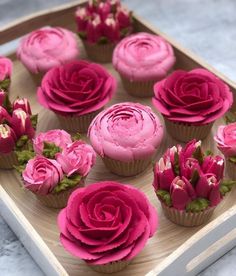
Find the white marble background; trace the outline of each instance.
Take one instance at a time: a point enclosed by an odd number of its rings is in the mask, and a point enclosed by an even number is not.
[[[184,46],[190,49],[206,60],[209,63],[236,82],[236,0],[136,0],[124,0],[125,4],[152,24],[173,37]],[[40,276],[44,274],[31,258],[17,238],[0,216],[0,276]],[[0,0],[0,26],[4,25],[21,16],[26,15],[38,10],[73,1],[67,0]],[[202,276],[232,276],[236,275],[236,247],[200,274]],[[0,52],[6,50],[0,45]]]

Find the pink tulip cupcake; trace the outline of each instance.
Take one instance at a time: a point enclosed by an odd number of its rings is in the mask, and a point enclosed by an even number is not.
[[[37,115],[32,115],[30,106],[28,100],[24,98],[20,99],[16,99],[13,103],[10,102],[6,93],[2,90],[0,90],[0,169],[11,169],[18,164],[17,159],[17,155],[21,153],[28,145],[32,139],[34,137],[37,123]]]
[[[145,194],[136,188],[130,185],[126,185],[111,181],[105,181],[91,184],[87,187],[76,190],[69,198],[67,207],[59,212],[58,219],[58,224],[60,231],[60,240],[64,248],[74,256],[83,260],[94,270],[101,273],[115,273],[125,268],[142,250],[148,241],[155,233],[157,229],[158,223],[157,211],[150,203]]]
[[[116,81],[114,77],[109,74],[107,70],[100,65],[94,63],[90,63],[86,61],[81,60],[79,61],[75,61],[53,68],[47,72],[42,81],[41,85],[38,89],[37,94],[39,103],[56,114],[61,123],[62,128],[70,132],[75,133],[79,132],[82,133],[87,132],[88,127],[92,120],[112,97],[116,89]]]
[[[0,89],[6,91],[6,93],[9,89],[10,84],[11,80],[12,71],[13,65],[11,60],[5,57],[1,56],[0,57]]]
[[[196,69],[189,71],[177,70],[164,80],[155,84],[154,89],[155,95],[153,99],[153,104],[164,117],[167,131],[172,137],[179,141],[186,142],[195,138],[198,140],[203,139],[209,134],[213,125],[214,121],[224,115],[230,108],[233,102],[233,97],[232,93],[227,85],[212,73],[204,69]]]
[[[44,27],[36,30],[23,37],[17,50],[17,55],[18,57],[31,74],[36,83],[39,84],[41,80],[43,75],[50,69],[57,66],[67,63],[78,58],[79,56],[79,52],[78,43],[76,35],[72,32],[66,29],[59,27]]]
[[[156,82],[165,78],[172,68],[175,62],[175,58],[172,46],[160,36],[147,33],[138,33],[129,36],[122,40],[116,47],[113,54],[113,66],[119,73],[125,89],[131,95],[139,97],[148,97],[153,95],[153,87]]]
[[[131,33],[132,29],[132,14],[124,8],[121,5],[120,1],[116,1],[108,0],[104,1],[100,0],[96,0],[94,1],[89,1],[85,7],[79,7],[76,12],[76,21],[77,25],[78,33],[83,43],[89,59],[101,63],[111,62],[113,50],[116,44],[124,37]]]
[[[165,216],[173,222],[180,225],[187,226],[197,226],[206,222],[212,215],[215,208],[221,201],[226,193],[230,191],[233,185],[232,181],[223,180],[224,170],[224,159],[219,156],[213,156],[209,151],[204,154],[201,147],[201,141],[192,140],[183,148],[179,145],[173,147],[167,150],[163,157],[154,165],[154,180],[153,185],[155,192],[161,203]]]
[[[45,206],[55,208],[62,208],[66,206],[69,195],[76,189],[84,185],[84,181],[93,166],[95,162],[96,155],[92,147],[81,140],[74,140],[68,133],[63,130],[55,129],[57,130],[51,130],[45,133],[39,133],[33,141],[33,150],[26,152],[25,150],[25,154],[21,159],[21,172],[23,183],[23,187],[35,194],[38,200]]]
[[[89,127],[88,134],[92,145],[95,150],[101,157],[107,168],[114,173],[123,176],[132,176],[142,172],[149,166],[162,140],[163,134],[163,128],[157,116],[152,111],[150,107],[135,103],[126,102],[124,103],[115,104],[97,115]]]

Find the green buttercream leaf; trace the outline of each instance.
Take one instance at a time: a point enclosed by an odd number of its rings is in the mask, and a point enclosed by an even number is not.
[[[200,178],[199,173],[197,169],[193,169],[195,170],[193,171],[191,176],[190,183],[195,187],[199,179]]]
[[[234,185],[236,185],[236,181],[232,180],[222,180],[220,184],[220,192],[222,196],[225,196],[226,193],[230,192]]]
[[[210,201],[204,198],[198,198],[194,200],[189,203],[188,204],[186,207],[186,211],[189,212],[200,212],[204,210],[209,206],[210,202]]]
[[[81,176],[77,174],[73,175],[69,177],[65,176],[64,177],[58,185],[54,188],[53,193],[58,193],[74,187],[80,182],[81,178]]]
[[[27,150],[17,151],[17,150],[15,151],[19,165],[24,165],[31,159],[35,156],[35,152],[33,151]]]
[[[79,133],[75,133],[77,134],[72,135],[72,141],[76,141],[81,139],[81,134]]]
[[[213,152],[210,150],[206,150],[205,152],[205,156],[213,156]]]
[[[204,159],[203,153],[201,149],[201,145],[200,147],[199,145],[193,153],[193,157],[198,160],[199,164],[201,165],[203,163],[203,159]]]
[[[107,44],[109,42],[108,38],[107,38],[103,36],[101,37],[100,37],[97,43],[100,44]]]
[[[180,173],[180,167],[179,156],[177,152],[175,152],[174,157],[174,162],[173,166],[174,164],[173,169],[175,174],[177,177]]]
[[[236,112],[227,112],[227,114],[225,116],[225,120],[226,124],[228,124],[236,122]]]
[[[30,118],[31,123],[34,129],[36,129],[38,120],[38,114],[34,114],[36,115],[31,115]]]
[[[171,197],[169,192],[165,190],[160,190],[162,189],[158,190],[157,189],[156,194],[161,201],[163,201],[166,205],[170,207],[171,205],[172,207],[172,202]]]
[[[82,40],[85,40],[87,37],[86,33],[81,31],[80,32],[79,30],[78,35]]]
[[[22,135],[17,141],[15,146],[16,150],[18,150],[25,146],[28,142],[29,139],[27,135]]]
[[[53,159],[55,159],[55,155],[61,151],[60,147],[56,146],[54,143],[44,142],[43,155],[48,158]]]
[[[14,167],[19,174],[22,174],[25,169],[26,165],[15,165]]]
[[[230,156],[229,161],[236,164],[236,157],[234,156],[235,157],[231,157]]]
[[[11,114],[12,112],[12,105],[9,99],[9,98],[8,94],[5,93],[4,101],[3,102],[3,106],[8,112],[9,113]]]
[[[7,90],[10,85],[10,81],[11,82],[9,78],[6,79],[0,82],[0,88],[4,90]]]

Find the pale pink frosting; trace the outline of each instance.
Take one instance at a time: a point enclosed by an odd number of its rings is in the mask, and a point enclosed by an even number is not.
[[[152,111],[150,107],[141,105],[142,104],[127,102],[116,104],[105,110],[97,115],[92,122],[89,128],[88,135],[92,145],[96,152],[103,157],[105,156],[122,161],[127,162],[135,160],[144,159],[148,156],[154,154],[162,139],[163,135],[163,127],[158,118]]]
[[[1,56],[0,57],[0,81],[2,81],[6,79],[11,77],[12,71],[12,66],[13,68],[12,62],[11,60],[5,57]]]
[[[54,67],[66,63],[75,59],[79,56],[79,50],[76,35],[70,31],[66,29],[58,27],[46,27],[34,31],[25,36],[21,41],[19,46],[17,50],[17,55],[18,57],[30,72],[34,73],[45,72]]]
[[[122,75],[132,80],[140,81],[153,80],[159,80],[165,77],[170,69],[171,69],[175,62],[175,58],[172,46],[161,37],[159,36],[146,33],[137,33],[129,36],[123,39],[116,47],[113,53],[113,65],[118,72]]]

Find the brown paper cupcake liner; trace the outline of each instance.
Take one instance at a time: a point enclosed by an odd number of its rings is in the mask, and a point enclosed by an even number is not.
[[[15,152],[9,152],[11,153],[4,154],[0,154],[0,169],[11,169],[16,165],[18,164],[17,156],[16,156]]]
[[[128,93],[129,94],[136,97],[142,97],[140,98],[146,97],[150,97],[154,95],[153,88],[154,84],[158,81],[157,80],[143,81],[131,81],[125,77],[121,75],[120,75],[124,88]]]
[[[193,139],[202,140],[207,137],[210,132],[214,122],[204,125],[196,126],[182,123],[172,122],[164,117],[165,123],[165,125],[168,133],[175,139],[182,142],[187,142]]]
[[[226,170],[228,175],[232,180],[236,180],[236,164],[235,164],[227,159],[226,160]]]
[[[142,172],[150,165],[152,161],[152,157],[147,158],[142,160],[137,160],[129,162],[124,162],[117,160],[115,160],[105,156],[106,157],[102,158],[103,161],[106,166],[111,172],[120,176],[133,176],[138,174]]]
[[[178,210],[172,207],[169,207],[165,205],[165,204],[161,202],[162,208],[165,216],[171,221],[176,224],[183,226],[189,227],[198,226],[203,224],[209,220],[212,215],[214,211],[215,207],[211,207],[203,211],[199,212],[187,212],[184,210]]]
[[[128,266],[130,262],[131,261],[117,261],[115,262],[114,262],[102,265],[89,265],[93,270],[100,273],[104,273],[109,274],[117,272],[122,270]]]
[[[110,43],[106,44],[93,44],[86,42],[88,41],[83,41],[84,46],[87,54],[88,58],[96,62],[101,63],[107,63],[112,61],[112,57],[114,48],[115,48],[115,44]]]
[[[70,133],[78,133],[76,132],[82,133],[86,133],[90,124],[94,118],[102,109],[97,110],[99,111],[92,112],[84,115],[78,116],[73,116],[67,115],[69,116],[63,116],[59,114],[57,114],[57,116],[63,129]]]

